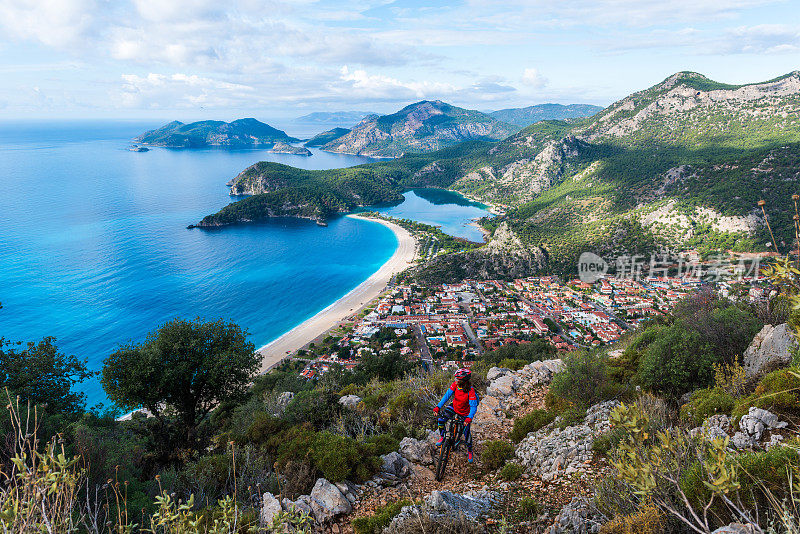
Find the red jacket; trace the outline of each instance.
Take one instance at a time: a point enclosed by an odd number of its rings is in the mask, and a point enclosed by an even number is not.
[[[470,387],[469,391],[465,391],[459,388],[457,381],[454,381],[439,403],[438,402],[439,409],[443,408],[450,398],[453,397],[453,409],[458,415],[473,418],[477,409],[479,398],[473,387]]]

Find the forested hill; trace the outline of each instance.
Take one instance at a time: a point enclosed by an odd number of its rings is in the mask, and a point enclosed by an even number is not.
[[[601,106],[585,104],[571,104],[567,105],[559,104],[550,103],[529,106],[522,108],[518,108],[502,109],[488,114],[498,120],[523,127],[545,120],[561,120],[581,118],[591,116],[603,110]]]
[[[490,229],[504,223],[529,246],[544,248],[552,265],[570,265],[584,249],[609,255],[647,251],[661,244],[704,251],[762,249],[769,240],[756,204],[763,197],[779,245],[792,243],[793,233],[791,194],[796,193],[800,162],[800,73],[794,72],[766,82],[736,86],[717,83],[697,73],[680,72],[654,86],[621,99],[593,117],[573,122],[547,121],[536,123],[497,143],[469,143],[426,154],[408,155],[390,162],[378,162],[343,170],[313,172],[314,180],[349,199],[333,212],[371,203],[376,196],[364,193],[380,187],[382,200],[414,185],[445,186],[507,209],[507,214],[489,223]],[[280,174],[307,175],[307,171],[262,169],[244,174],[232,181],[233,191],[274,195],[242,201],[251,206],[292,190],[297,195],[301,188],[289,179],[277,189],[272,178]],[[281,213],[272,208],[250,212],[247,217],[237,218],[237,202],[225,209],[225,221],[250,220]],[[318,204],[308,191],[303,197],[311,204]],[[312,196],[320,196],[319,186]]]
[[[171,122],[157,129],[146,132],[134,139],[138,142],[147,145],[174,148],[199,148],[213,146],[237,148],[273,145],[276,142],[292,142],[298,139],[289,136],[283,131],[274,128],[253,118],[237,119],[229,123],[221,121],[200,121],[187,124],[177,121]]]

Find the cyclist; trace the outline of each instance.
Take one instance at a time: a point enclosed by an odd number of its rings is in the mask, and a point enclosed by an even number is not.
[[[479,398],[471,384],[471,370],[466,368],[460,368],[454,374],[455,380],[433,411],[438,417],[438,426],[441,437],[435,446],[439,447],[445,442],[445,425],[449,419],[456,415],[464,416],[464,437],[468,452],[468,462],[473,463],[472,440],[470,428],[472,420],[477,410]],[[453,401],[451,406],[444,407],[452,397]]]

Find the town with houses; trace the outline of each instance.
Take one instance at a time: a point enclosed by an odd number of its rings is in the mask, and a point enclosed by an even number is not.
[[[434,288],[405,285],[390,286],[376,304],[367,308],[364,313],[349,317],[351,322],[340,330],[338,336],[330,337],[330,349],[321,354],[301,350],[297,356],[306,358],[308,363],[300,374],[307,379],[317,378],[336,365],[353,370],[366,352],[398,350],[402,356],[427,366],[440,366],[445,369],[468,366],[484,352],[494,350],[504,345],[529,343],[536,339],[545,340],[558,352],[592,348],[614,343],[627,331],[649,318],[670,312],[675,304],[703,283],[700,279],[688,277],[651,277],[642,279],[605,277],[591,283],[575,279],[563,282],[556,275],[516,279],[512,282],[493,280],[465,280],[457,284],[444,284]],[[736,295],[755,300],[762,298],[761,279],[757,277],[715,282],[715,287],[723,296]]]

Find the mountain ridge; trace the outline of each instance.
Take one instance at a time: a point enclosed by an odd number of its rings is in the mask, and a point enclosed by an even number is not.
[[[570,104],[566,105],[553,103],[546,103],[529,106],[521,108],[510,108],[498,110],[488,114],[501,121],[522,127],[526,127],[543,120],[555,120],[578,119],[593,115],[603,110],[603,107],[589,104]]]
[[[432,101],[424,100],[407,106],[392,114],[380,116],[374,115],[367,116],[348,133],[325,144],[321,148],[328,151],[376,157],[397,157],[408,152],[427,152],[451,146],[461,141],[472,140],[499,140],[518,130],[516,126],[503,123],[481,112],[457,107],[438,100]]]
[[[760,251],[770,241],[757,202],[763,199],[780,247],[794,240],[790,197],[798,190],[800,152],[800,72],[795,71],[769,81],[737,85],[718,83],[697,73],[677,72],[654,86],[628,95],[593,117],[571,121],[541,121],[497,142],[471,142],[424,154],[408,154],[395,160],[362,165],[346,170],[316,171],[316,183],[332,185],[355,205],[366,205],[356,192],[379,177],[388,195],[395,195],[412,186],[446,187],[498,208],[506,213],[481,224],[492,233],[503,224],[529,248],[544,250],[551,268],[572,269],[580,253],[588,250],[613,258],[621,254],[643,253],[667,246],[709,253],[716,251]],[[225,210],[230,217],[236,210],[235,204]],[[264,180],[273,171],[265,168]]]

